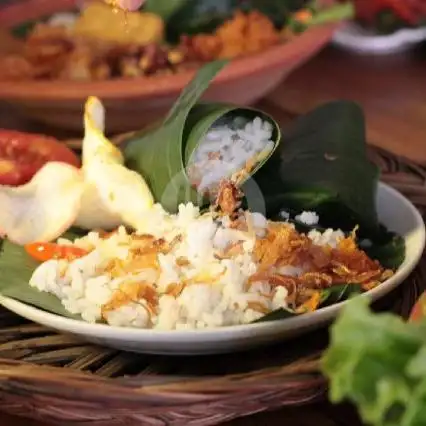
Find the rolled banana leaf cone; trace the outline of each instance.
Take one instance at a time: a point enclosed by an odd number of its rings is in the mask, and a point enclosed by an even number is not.
[[[179,98],[162,124],[153,131],[136,134],[125,142],[124,154],[127,166],[142,175],[147,182],[156,201],[161,203],[166,210],[173,213],[177,211],[179,204],[191,202],[200,207],[206,206],[210,201],[203,191],[197,191],[195,184],[188,178],[187,167],[195,150],[199,147],[208,131],[218,122],[225,123],[231,122],[236,118],[252,120],[257,116],[271,124],[273,148],[260,152],[247,169],[235,171],[238,176],[238,184],[242,185],[264,165],[279,145],[281,134],[278,124],[268,115],[260,111],[250,108],[243,108],[233,105],[213,103],[197,103],[200,99],[212,80],[227,63],[227,61],[216,61],[208,64],[202,68],[184,90]],[[223,175],[223,179],[232,177]]]

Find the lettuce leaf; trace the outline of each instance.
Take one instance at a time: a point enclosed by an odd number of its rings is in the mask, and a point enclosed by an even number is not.
[[[347,399],[356,405],[364,422],[373,426],[421,426],[426,425],[426,356],[426,323],[406,323],[394,314],[374,314],[368,306],[368,298],[356,297],[349,302],[331,329],[331,342],[322,359],[322,370],[330,382],[330,398],[335,404]]]

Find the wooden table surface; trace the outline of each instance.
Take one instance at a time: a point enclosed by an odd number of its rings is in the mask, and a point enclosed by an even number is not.
[[[344,53],[330,47],[295,73],[262,103],[278,120],[285,123],[292,114],[301,114],[325,101],[341,98],[355,100],[365,108],[367,118],[369,140],[374,144],[398,154],[426,164],[426,47],[414,52],[386,57],[359,57]],[[228,426],[262,426],[266,425],[271,426],[287,424],[294,426],[362,426],[352,407],[332,407],[328,402],[305,407],[286,408],[280,411],[258,415],[229,422]],[[0,113],[0,127],[34,128],[16,117],[4,114]],[[0,425],[16,424],[14,426],[47,426],[34,421],[17,419],[0,414]]]

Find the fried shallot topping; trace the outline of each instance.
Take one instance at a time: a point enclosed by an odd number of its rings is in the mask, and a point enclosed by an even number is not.
[[[248,254],[256,265],[256,270],[245,283],[245,290],[249,291],[251,287],[257,283],[266,284],[265,296],[272,298],[279,287],[286,288],[286,304],[297,313],[310,312],[318,309],[323,300],[324,292],[334,286],[359,285],[361,291],[369,291],[393,275],[393,271],[383,268],[378,261],[372,259],[357,246],[355,230],[351,235],[342,238],[331,245],[316,245],[307,234],[299,233],[292,224],[285,222],[267,222],[265,231],[261,235],[250,232],[247,213],[239,211],[241,192],[231,181],[223,181],[221,185],[215,207],[223,214],[231,218],[232,222],[228,225],[231,230],[240,232],[255,244]],[[125,277],[130,274],[144,274],[144,278],[138,278],[137,282],[127,281],[116,290],[111,301],[102,308],[103,315],[130,302],[144,301],[143,305],[150,316],[154,316],[158,306],[159,294],[154,284],[162,273],[159,256],[171,253],[182,240],[182,235],[178,235],[170,241],[147,234],[141,235],[132,234],[127,258],[110,260],[104,267],[102,273],[107,273],[113,278]],[[168,284],[163,293],[177,299],[187,286],[198,284],[215,284],[223,277],[227,269],[226,265],[216,272],[202,271],[190,278]],[[245,255],[246,249],[242,240],[228,241],[227,246],[215,249],[214,257],[219,260],[234,259]],[[191,260],[184,256],[180,256],[175,259],[175,266],[181,270],[193,268]],[[263,304],[251,302],[249,307],[257,312],[267,313]]]
[[[366,253],[357,246],[354,234],[340,240],[335,248],[328,245],[322,246],[317,246],[305,235],[298,232],[292,225],[285,223],[269,223],[267,235],[263,238],[258,238],[255,245],[254,256],[259,265],[258,271],[250,277],[249,283],[260,282],[268,282],[272,287],[284,286],[288,292],[289,304],[300,309],[306,304],[305,308],[309,310],[319,305],[318,293],[322,290],[336,285],[349,284],[359,284],[363,291],[370,290],[393,275],[393,271],[384,269],[379,262],[368,257]],[[301,274],[297,276],[292,276],[280,273],[280,267],[286,268],[288,266],[293,266],[301,269]]]
[[[146,309],[149,316],[155,315],[158,304],[158,295],[155,289],[150,283],[142,282],[123,282],[120,286],[114,293],[110,301],[102,307],[102,315],[104,319],[108,313],[128,304],[132,302],[139,304],[141,300],[145,300],[146,305],[143,305]]]
[[[238,212],[237,212],[241,205],[241,200],[243,196],[242,192],[232,181],[228,180],[221,181],[215,203],[213,207],[232,219],[238,219]]]
[[[257,11],[246,13],[241,11],[237,11],[232,19],[219,26],[213,34],[198,34],[192,37],[186,36],[182,36],[181,43],[181,48],[186,52],[187,56],[195,60],[208,61],[225,58],[231,58],[248,55],[262,50],[279,43],[281,38],[279,31],[275,29],[272,21],[266,16]]]

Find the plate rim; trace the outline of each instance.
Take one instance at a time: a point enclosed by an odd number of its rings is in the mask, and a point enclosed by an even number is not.
[[[403,49],[409,48],[416,44],[426,40],[426,27],[412,28],[403,28],[390,34],[378,34],[371,30],[365,29],[355,22],[350,22],[336,30],[332,39],[332,43],[342,48],[348,49],[352,51],[378,53],[394,52]]]

